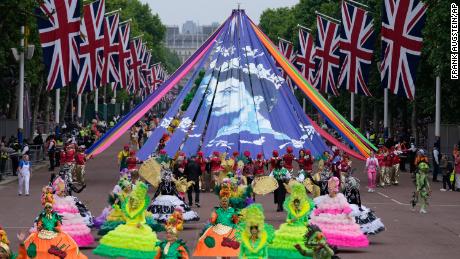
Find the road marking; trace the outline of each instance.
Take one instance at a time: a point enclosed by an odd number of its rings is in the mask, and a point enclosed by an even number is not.
[[[380,192],[377,192],[378,194],[386,198],[390,198],[390,197]]]
[[[409,204],[400,202],[395,199],[391,198],[392,201],[400,205],[404,205],[407,206],[411,204]]]

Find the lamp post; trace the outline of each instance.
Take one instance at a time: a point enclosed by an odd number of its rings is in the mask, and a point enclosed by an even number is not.
[[[25,47],[25,40],[24,36],[25,32],[25,26],[21,26],[21,32],[20,49],[15,48],[11,48],[12,52],[14,56],[15,60],[19,62],[19,85],[18,108],[18,139],[22,141],[22,137],[24,125],[24,71],[25,55],[25,51],[27,54],[27,59],[29,60],[33,57],[34,51],[34,45],[28,45],[26,50]]]

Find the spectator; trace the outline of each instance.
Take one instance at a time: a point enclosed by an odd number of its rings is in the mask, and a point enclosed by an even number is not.
[[[6,165],[9,157],[9,152],[13,151],[12,150],[6,147],[5,144],[6,143],[1,142],[0,147],[0,181],[2,181],[5,174]]]
[[[460,155],[456,154],[454,158],[455,182],[455,189],[456,191],[460,191]]]
[[[39,130],[41,129],[37,129],[37,135],[34,137],[33,142],[34,145],[38,145],[40,146],[44,144],[41,131]]]
[[[54,135],[51,135],[49,138],[47,145],[47,151],[49,159],[50,164],[49,171],[54,171],[55,163],[56,142]]]
[[[21,152],[21,156],[26,155],[30,155],[30,149],[28,144],[28,140],[26,139],[25,138],[24,142]]]
[[[19,173],[18,178],[19,182],[18,195],[21,196],[23,190],[25,191],[25,195],[29,197],[29,182],[31,174],[31,162],[30,164],[28,155],[24,155],[19,163],[18,169]]]
[[[449,167],[447,156],[446,154],[441,155],[440,168],[442,175],[443,188],[442,188],[439,190],[445,192],[443,191],[453,190],[450,180],[450,175],[452,170],[452,166]]]
[[[189,203],[189,207],[193,205],[192,192],[195,192],[195,206],[200,207],[199,201],[200,203],[199,197],[200,193],[199,178],[202,173],[200,163],[199,165],[196,161],[196,157],[193,156],[188,162],[185,168],[184,172],[188,181],[193,181],[194,183],[192,187],[191,187],[187,190]]]
[[[12,171],[14,176],[17,176],[17,170],[19,163],[19,159],[21,148],[21,147],[17,139],[13,136],[12,137],[12,142],[10,142],[10,148],[14,149],[13,150],[13,153],[10,154],[10,156],[12,163]]]
[[[441,155],[439,151],[437,146],[435,145],[432,152],[433,168],[433,182],[438,182],[437,177],[438,173],[439,175],[440,167],[440,161]]]

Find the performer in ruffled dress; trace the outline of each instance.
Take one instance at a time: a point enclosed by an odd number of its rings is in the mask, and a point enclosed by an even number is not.
[[[352,210],[344,195],[338,190],[339,180],[337,177],[332,177],[328,182],[328,188],[329,194],[315,198],[314,201],[317,207],[313,212],[311,216],[310,223],[318,226],[326,237],[328,244],[340,247],[364,247],[368,246],[369,242],[367,238],[363,233],[351,214]]]

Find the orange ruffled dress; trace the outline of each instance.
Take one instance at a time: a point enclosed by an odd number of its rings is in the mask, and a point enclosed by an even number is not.
[[[228,209],[218,208],[213,212],[210,221],[211,225],[207,228],[199,239],[195,250],[192,256],[213,257],[237,257],[239,254],[239,243],[235,240],[236,224],[238,220],[236,212],[233,208],[229,207]]]

